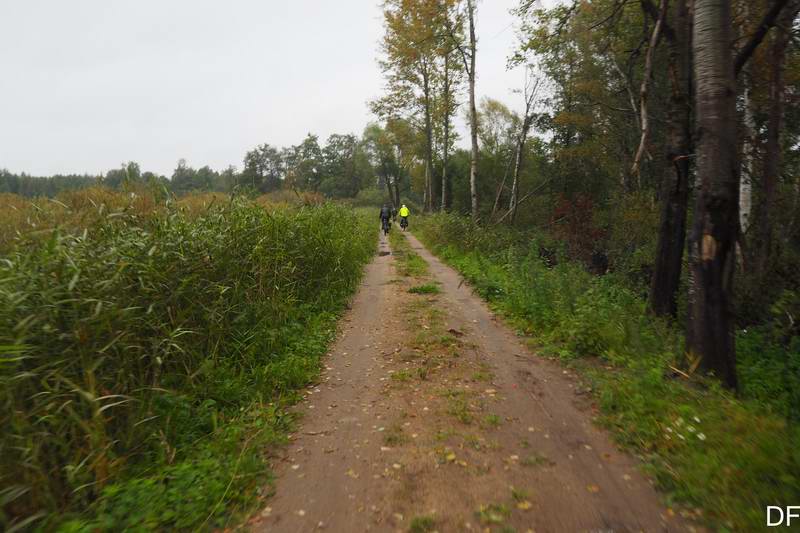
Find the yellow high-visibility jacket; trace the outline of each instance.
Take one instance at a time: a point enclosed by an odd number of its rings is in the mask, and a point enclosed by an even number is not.
[[[399,216],[402,217],[408,217],[410,213],[409,209],[406,207],[401,207],[399,211]]]

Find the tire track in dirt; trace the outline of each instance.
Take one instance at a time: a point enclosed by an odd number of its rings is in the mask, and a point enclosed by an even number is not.
[[[275,494],[249,524],[254,531],[302,532],[322,530],[341,532],[374,531],[618,531],[680,531],[687,528],[662,506],[654,489],[638,470],[636,461],[617,450],[603,432],[593,426],[588,402],[575,392],[576,382],[555,363],[534,357],[463,283],[457,273],[434,258],[412,235],[407,236],[412,249],[429,264],[429,274],[415,278],[400,276],[384,238],[344,321],[341,334],[325,361],[326,369],[297,409],[304,416],[290,443],[273,462],[277,478]],[[409,287],[437,283],[440,294],[409,294]]]

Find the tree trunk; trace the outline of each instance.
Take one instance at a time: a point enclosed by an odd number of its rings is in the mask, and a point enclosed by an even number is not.
[[[657,316],[677,315],[677,296],[681,275],[686,231],[692,146],[690,94],[691,96],[691,29],[687,0],[676,0],[673,6],[673,33],[668,35],[669,49],[669,74],[671,83],[670,106],[669,110],[667,158],[670,164],[663,179],[661,198],[662,202],[661,217],[653,276],[651,280],[649,303],[651,309]]]
[[[476,68],[476,38],[473,0],[467,0],[467,5],[469,21],[469,27],[470,41],[469,45],[470,51],[470,66],[468,70],[469,88],[470,114],[471,156],[470,167],[471,216],[473,221],[478,221],[477,167],[479,150],[478,149],[478,128],[476,102],[475,94]]]
[[[693,43],[696,89],[695,93],[698,191],[689,248],[690,266],[690,283],[688,304],[687,350],[691,356],[698,357],[701,367],[714,373],[729,387],[736,389],[735,346],[730,308],[735,261],[734,251],[738,230],[738,200],[736,94],[732,48],[732,17],[730,0],[695,0]]]
[[[786,50],[791,36],[790,32],[792,23],[797,14],[798,1],[790,1],[778,19],[773,35],[770,58],[769,103],[764,160],[763,187],[762,203],[759,209],[757,246],[753,247],[755,253],[754,262],[757,272],[762,275],[766,272],[773,249],[773,224],[778,182],[782,166],[781,132],[784,122]]]
[[[509,157],[505,167],[503,177],[496,191],[495,198],[491,214],[489,218],[490,221],[494,220],[499,206],[500,200],[502,193],[505,189],[505,185],[512,162],[513,161],[511,157]]]
[[[643,77],[640,89],[640,116],[641,124],[640,128],[641,132],[640,142],[635,154],[631,170],[631,175],[637,179],[637,188],[641,190],[641,175],[640,168],[641,160],[645,152],[650,129],[648,115],[648,94],[649,82],[652,75],[653,57],[660,40],[662,26],[666,17],[667,4],[667,0],[661,0],[659,11],[659,15],[654,27],[646,56]]]
[[[515,219],[518,202],[519,177],[522,165],[525,144],[528,132],[531,125],[532,118],[526,109],[526,115],[523,121],[522,128],[519,136],[517,142],[511,193],[509,205],[510,217],[510,221],[512,225]]]
[[[447,208],[447,197],[448,175],[447,171],[449,151],[450,117],[450,76],[449,51],[444,54],[444,114],[443,137],[442,181],[441,188],[441,202],[440,209],[444,212]]]
[[[434,205],[433,190],[432,184],[433,174],[432,153],[433,135],[431,113],[430,77],[426,66],[423,70],[423,86],[424,108],[425,131],[426,141],[425,166],[425,175],[424,210],[431,211]]]
[[[749,72],[745,78],[745,85],[743,97],[744,117],[744,129],[745,137],[743,147],[743,162],[740,177],[740,186],[739,207],[741,232],[746,233],[749,227],[752,208],[752,178],[754,174],[754,165],[756,130],[754,115],[754,107],[750,92],[751,90],[749,86],[752,82]]]
[[[392,189],[392,183],[391,185],[392,180],[387,176],[385,178],[388,196],[393,208],[397,208],[398,206],[395,200]]]
[[[400,177],[399,175],[395,177],[394,182],[394,188],[395,206],[399,206],[402,205],[400,201]]]

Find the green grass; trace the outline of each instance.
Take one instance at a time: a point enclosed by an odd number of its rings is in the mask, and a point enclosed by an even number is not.
[[[495,428],[499,427],[502,423],[502,419],[499,415],[493,414],[487,414],[483,419],[483,426],[491,428]]]
[[[396,423],[391,426],[384,432],[383,441],[386,446],[396,446],[401,445],[408,442],[408,438],[405,434],[402,427],[399,423]]]
[[[417,222],[417,235],[446,262],[458,269],[482,297],[517,329],[533,338],[541,353],[555,356],[582,372],[602,408],[601,422],[612,431],[617,440],[640,455],[670,502],[704,509],[703,518],[710,527],[753,531],[763,526],[766,505],[787,505],[800,500],[800,431],[794,422],[800,412],[800,340],[795,338],[779,346],[778,337],[762,327],[738,333],[738,360],[742,391],[738,398],[720,388],[714,380],[694,376],[691,382],[674,376],[669,367],[681,365],[683,335],[672,325],[648,315],[644,299],[615,273],[600,277],[590,275],[580,264],[562,260],[551,268],[539,259],[536,237],[502,228],[493,230],[477,227],[465,218],[449,215],[436,215]],[[521,462],[528,467],[543,464],[546,460],[533,456]]]
[[[447,399],[448,406],[447,413],[459,420],[462,424],[469,425],[474,421],[473,407],[471,406],[469,393],[465,390],[453,389],[447,389],[440,394]]]
[[[189,530],[223,528],[255,505],[258,491],[268,480],[264,448],[281,442],[293,421],[284,408],[298,398],[296,391],[314,379],[347,297],[356,289],[364,265],[374,253],[372,222],[334,205],[268,211],[243,199],[227,199],[191,214],[166,202],[149,210],[110,209],[93,201],[80,208],[89,212],[58,214],[70,227],[53,226],[45,238],[20,238],[0,260],[0,426],[0,528],[9,529],[29,520],[42,530],[95,531],[170,529]],[[88,219],[83,232],[74,224]]]
[[[511,516],[511,512],[508,506],[504,504],[492,503],[493,504],[484,505],[480,507],[476,514],[481,523],[485,525],[499,525],[504,523]]]
[[[554,463],[546,457],[540,454],[533,454],[525,457],[520,460],[520,465],[527,467],[550,466]]]
[[[441,293],[440,287],[435,283],[428,283],[412,287],[408,291],[409,293],[418,294],[437,294]]]
[[[411,522],[409,528],[409,533],[428,533],[434,531],[436,528],[436,521],[435,517],[429,515],[415,516]]]
[[[393,381],[404,382],[408,381],[412,378],[410,370],[403,369],[392,373],[390,377]]]
[[[391,231],[389,235],[389,240],[393,254],[396,259],[397,270],[400,275],[407,277],[420,277],[425,276],[428,272],[428,265],[417,253],[413,251],[405,237],[399,231]]]

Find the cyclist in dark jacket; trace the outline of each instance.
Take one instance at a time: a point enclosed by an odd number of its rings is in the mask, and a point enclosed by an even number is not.
[[[382,229],[387,230],[390,225],[391,211],[388,206],[384,204],[381,209],[380,214],[381,225]]]

